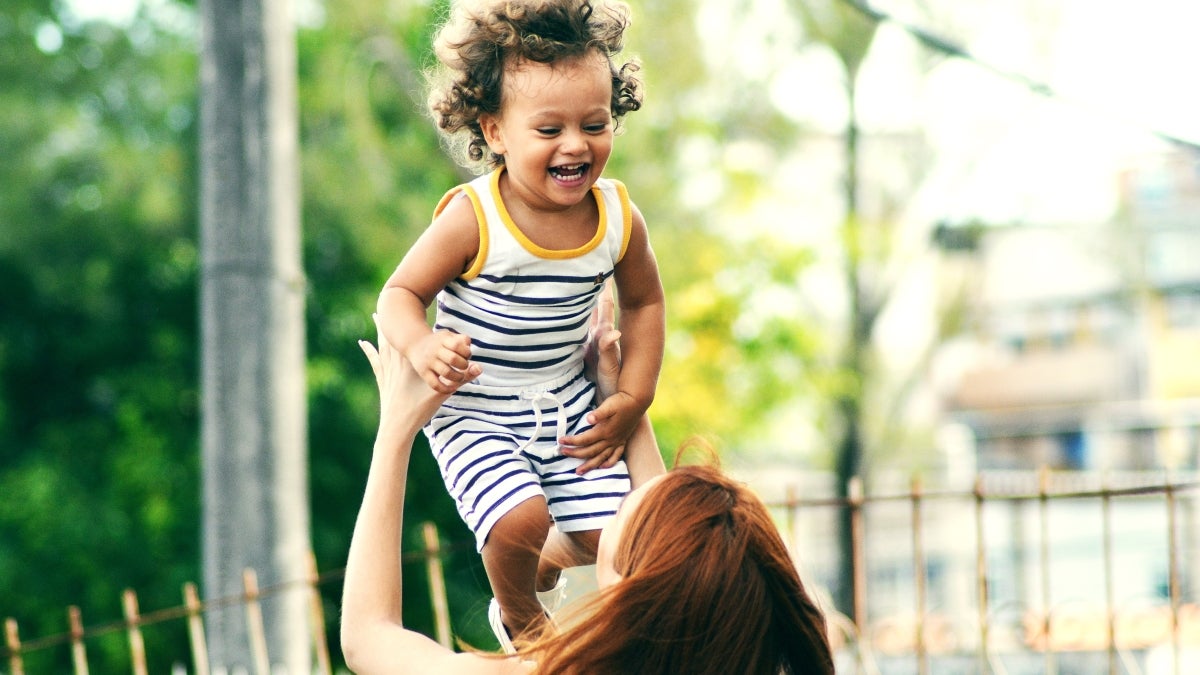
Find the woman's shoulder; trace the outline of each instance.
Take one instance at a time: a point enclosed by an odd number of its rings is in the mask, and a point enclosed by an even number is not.
[[[536,672],[536,664],[531,661],[523,661],[513,657],[502,657],[495,655],[466,652],[450,654],[433,668],[422,672],[437,673],[445,675],[531,675]]]
[[[502,655],[473,652],[453,652],[421,634],[402,629],[403,633],[379,644],[367,654],[358,654],[350,665],[358,675],[424,675],[430,673],[441,675],[531,675],[536,672],[536,663]]]

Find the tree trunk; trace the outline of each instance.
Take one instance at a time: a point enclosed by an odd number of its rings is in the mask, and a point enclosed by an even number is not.
[[[241,595],[243,569],[254,568],[262,588],[303,578],[310,538],[307,487],[307,440],[304,327],[304,281],[300,255],[298,136],[295,35],[288,0],[201,0],[200,140],[201,356],[202,387],[203,567],[206,599]],[[299,587],[263,600],[269,659],[294,673],[312,672],[303,589]],[[255,672],[243,606],[234,605],[207,614],[207,634],[213,668]]]

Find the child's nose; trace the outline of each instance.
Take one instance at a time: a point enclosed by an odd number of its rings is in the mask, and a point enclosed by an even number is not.
[[[585,151],[588,146],[586,136],[582,133],[578,131],[568,131],[561,136],[562,142],[562,151],[568,153],[579,153]]]

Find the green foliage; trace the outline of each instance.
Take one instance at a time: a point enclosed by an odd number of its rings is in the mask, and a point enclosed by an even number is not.
[[[99,623],[118,618],[122,589],[139,588],[142,603],[151,607],[179,604],[181,583],[197,575],[197,420],[194,197],[191,183],[195,162],[190,110],[194,108],[194,86],[177,73],[194,71],[194,58],[186,39],[156,26],[144,15],[126,32],[101,24],[78,24],[56,14],[48,3],[7,3],[0,12],[0,120],[0,186],[0,283],[6,289],[0,304],[0,582],[6,591],[1,612],[19,619],[23,636],[44,636],[64,631],[66,605],[79,604],[86,622]],[[160,634],[160,639],[179,644],[184,634],[181,627]],[[114,650],[104,670],[116,669],[128,656]]]
[[[686,251],[686,267],[668,266],[671,276],[667,278],[670,317],[667,354],[652,415],[662,447],[670,450],[696,434],[720,441],[719,449],[747,448],[763,438],[763,429],[780,408],[811,392],[808,373],[821,341],[798,310],[797,279],[811,261],[807,251],[781,241],[765,238],[737,244],[703,232],[686,233],[687,241],[667,250]]]

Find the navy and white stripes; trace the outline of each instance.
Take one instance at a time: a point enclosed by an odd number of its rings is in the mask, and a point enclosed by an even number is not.
[[[447,486],[465,522],[474,530],[480,549],[495,521],[524,500],[543,495],[560,531],[597,529],[611,516],[630,485],[623,462],[610,470],[595,469],[580,477],[573,473],[582,461],[563,455],[557,447],[558,437],[580,433],[588,427],[583,417],[593,406],[594,386],[583,377],[583,354],[591,314],[600,293],[626,248],[633,214],[622,184],[602,178],[592,190],[600,213],[595,234],[585,245],[573,250],[546,250],[529,240],[511,219],[498,193],[502,168],[453,191],[439,206],[439,211],[453,198],[469,198],[480,221],[480,251],[470,270],[438,294],[436,328],[470,336],[473,361],[483,366],[483,375],[448,399],[426,429]]]

